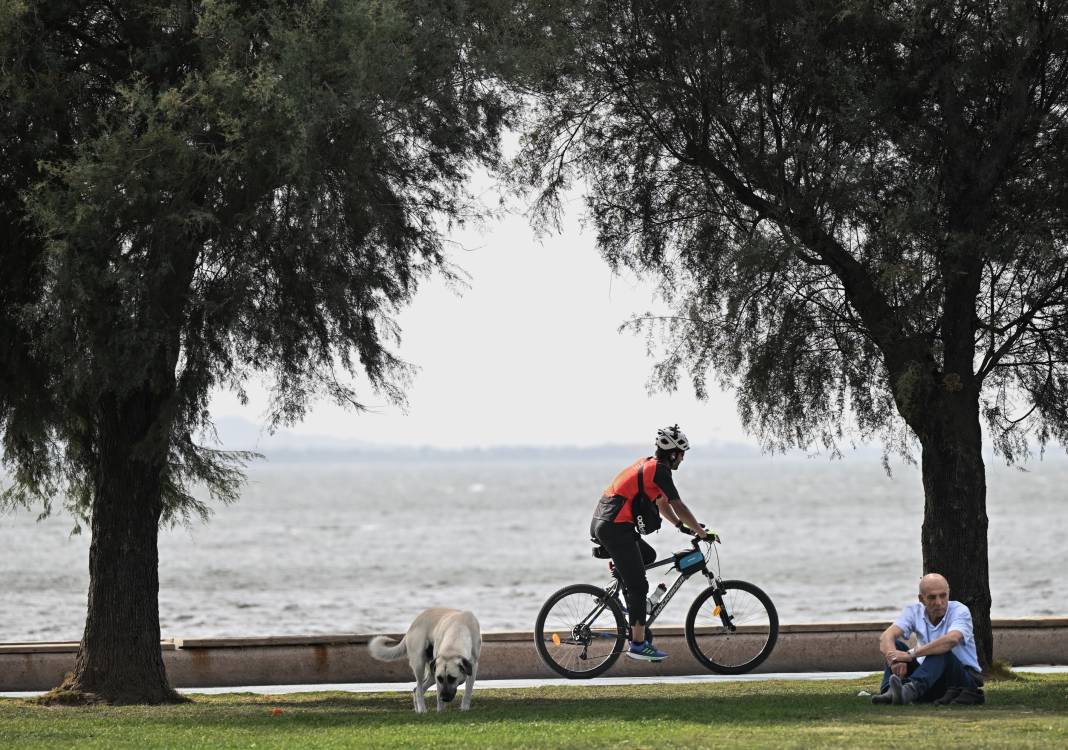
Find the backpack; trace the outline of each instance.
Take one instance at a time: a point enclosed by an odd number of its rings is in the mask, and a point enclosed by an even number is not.
[[[638,491],[632,502],[632,513],[637,530],[642,535],[647,535],[660,529],[662,524],[662,520],[659,510],[654,501],[647,496],[644,490],[644,472],[645,460],[640,465],[637,477],[638,485]]]

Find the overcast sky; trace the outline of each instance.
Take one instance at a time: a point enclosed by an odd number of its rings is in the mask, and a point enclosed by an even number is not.
[[[408,390],[407,414],[365,391],[360,394],[365,403],[378,406],[372,413],[354,414],[328,403],[320,403],[293,432],[389,443],[459,447],[463,446],[592,444],[651,441],[658,426],[677,422],[697,444],[715,440],[753,442],[742,430],[731,395],[715,393],[707,402],[697,401],[687,383],[676,394],[648,393],[647,386],[653,362],[646,354],[643,338],[616,329],[634,314],[668,309],[654,297],[651,283],[613,275],[595,249],[593,228],[581,229],[582,201],[573,200],[562,233],[536,240],[525,216],[511,215],[452,235],[451,259],[470,274],[470,286],[459,297],[438,278],[423,284],[412,305],[400,315],[403,339],[398,354],[421,369]],[[242,407],[232,395],[220,392],[213,400],[213,416],[239,416],[261,423],[266,400],[264,389],[252,387],[249,407]],[[491,205],[497,199],[488,187],[482,199]]]

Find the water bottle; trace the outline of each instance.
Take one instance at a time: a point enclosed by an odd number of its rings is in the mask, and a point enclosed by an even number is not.
[[[666,585],[661,582],[656,588],[649,599],[649,609],[651,610],[655,608],[666,592]]]

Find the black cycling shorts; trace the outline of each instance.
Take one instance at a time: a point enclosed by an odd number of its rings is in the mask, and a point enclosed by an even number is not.
[[[633,524],[627,523],[618,523],[594,518],[591,524],[590,534],[608,551],[623,583],[629,616],[629,625],[644,625],[647,617],[647,606],[648,584],[644,567],[656,560],[656,551],[639,536]]]

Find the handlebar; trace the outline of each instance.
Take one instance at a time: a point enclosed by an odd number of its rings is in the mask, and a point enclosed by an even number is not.
[[[697,536],[695,532],[684,524],[677,527],[680,532],[693,537],[692,544],[695,550],[698,546],[698,542],[702,541],[706,541],[710,543],[722,543],[721,539],[717,533],[708,529],[703,523],[700,527],[707,532],[707,539],[702,539]]]

